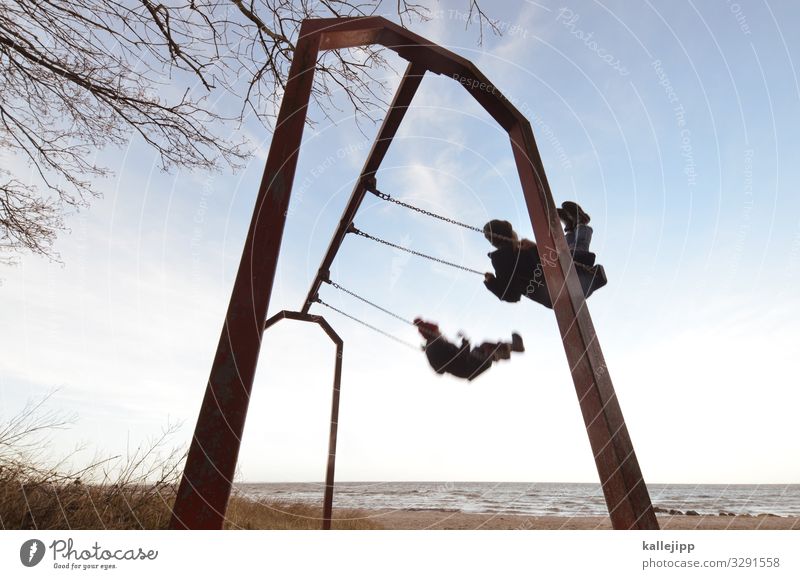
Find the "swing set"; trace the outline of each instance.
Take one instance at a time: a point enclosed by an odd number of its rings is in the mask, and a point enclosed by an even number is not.
[[[359,230],[353,221],[368,191],[382,200],[482,234],[484,230],[423,209],[380,192],[374,183],[376,174],[425,73],[445,75],[457,81],[507,131],[539,252],[553,259],[542,259],[547,301],[554,310],[612,524],[614,529],[658,529],[659,527],[589,313],[578,274],[562,230],[530,123],[471,62],[381,17],[352,17],[303,21],[236,279],[169,525],[174,529],[222,529],[229,499],[263,333],[282,319],[318,324],[336,346],[328,457],[324,495],[322,529],[331,528],[343,342],[324,317],[308,313],[313,304],[320,304],[406,346],[418,347],[323,301],[319,295],[323,282],[407,324],[412,322],[330,279],[330,267],[348,233],[471,273],[483,272],[411,249]],[[409,62],[300,311],[282,311],[267,319],[268,310],[317,59],[320,51],[381,44]]]

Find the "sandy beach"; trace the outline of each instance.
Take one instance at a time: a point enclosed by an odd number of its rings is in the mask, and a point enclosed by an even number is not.
[[[362,511],[361,516],[368,518],[386,529],[399,530],[515,530],[611,530],[610,520],[606,517],[577,517],[527,516],[496,514],[475,514],[459,512],[430,510],[421,511],[396,510],[392,511]],[[800,530],[800,517],[756,516],[687,516],[659,515],[658,519],[662,529],[691,530]]]

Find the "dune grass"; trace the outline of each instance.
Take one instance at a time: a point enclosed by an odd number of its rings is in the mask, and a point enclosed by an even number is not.
[[[227,513],[226,529],[276,529],[290,530],[321,529],[322,511],[321,506],[299,503],[291,503],[255,501],[239,496],[233,496],[230,500]],[[381,529],[383,527],[369,518],[365,518],[359,511],[334,509],[332,520],[332,528],[346,530]]]
[[[0,476],[0,526],[5,529],[162,529],[168,526],[170,514],[170,501],[154,486],[126,487],[119,485],[90,485],[48,476],[33,478],[27,474],[9,473],[4,470]]]
[[[169,524],[176,486],[152,485],[94,485],[72,482],[61,477],[43,477],[38,480],[21,476],[5,467],[0,472],[0,529],[166,529]],[[322,508],[306,504],[256,501],[240,496],[233,496],[229,502],[224,529],[267,529],[288,530],[319,529],[321,525]],[[368,519],[360,518],[358,511],[334,511],[333,529],[377,529],[382,527]]]
[[[157,438],[146,443],[124,457],[96,458],[81,468],[71,467],[71,457],[55,461],[46,455],[49,434],[70,423],[58,414],[44,411],[45,400],[28,406],[18,415],[0,424],[0,529],[168,529],[185,453],[179,449],[165,450],[164,445],[174,430],[168,428]],[[252,500],[235,492],[229,503],[224,529],[319,529],[321,525],[321,506]],[[335,511],[333,527],[337,529],[373,529],[381,527],[353,511]]]

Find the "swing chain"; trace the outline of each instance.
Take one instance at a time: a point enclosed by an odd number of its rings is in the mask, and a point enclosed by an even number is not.
[[[407,203],[395,198],[388,194],[383,193],[376,189],[366,189],[379,198],[427,216],[432,217],[451,224],[459,226],[468,230],[480,233],[485,235],[484,229],[478,227],[463,223],[454,219],[434,213]],[[510,242],[514,244],[518,243],[518,239],[493,233],[492,238],[500,240]]]
[[[348,294],[365,303],[409,325],[416,326],[415,323],[372,302],[352,291],[342,286],[335,282],[328,279],[329,280],[324,280],[333,287],[343,292]]]
[[[374,331],[383,335],[388,338],[393,340],[396,342],[415,350],[419,350],[419,347],[393,335],[364,321],[333,306],[327,303],[321,299],[317,297],[316,302],[350,319]]]
[[[477,227],[466,224],[445,216],[440,215],[424,209],[411,205],[393,197],[391,195],[383,193],[375,189],[370,189],[369,191],[381,199],[398,205],[417,212],[427,216],[435,218],[445,222],[459,226],[475,232],[483,233],[483,230]]]
[[[377,242],[408,253],[420,257],[468,272],[483,276],[483,272],[439,258],[422,253],[403,246],[398,245],[380,238],[375,237],[356,228],[355,225],[351,224],[349,231],[358,235]]]

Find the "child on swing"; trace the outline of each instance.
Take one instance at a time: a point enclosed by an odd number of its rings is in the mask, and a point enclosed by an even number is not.
[[[485,273],[484,285],[502,301],[517,302],[523,295],[551,309],[552,304],[545,281],[542,261],[558,259],[555,255],[540,255],[537,244],[527,239],[520,240],[509,221],[493,220],[485,225],[483,230],[486,239],[497,249],[489,254],[495,273]],[[607,281],[603,267],[595,264],[596,255],[589,250],[593,230],[588,224],[591,218],[576,202],[566,201],[557,211],[560,219],[563,223],[566,238],[584,294],[587,298],[596,290],[606,285]]]
[[[511,352],[525,352],[523,341],[519,334],[513,332],[511,342],[485,342],[475,347],[460,333],[461,344],[457,345],[447,340],[441,333],[437,324],[417,318],[413,321],[426,343],[423,348],[431,366],[438,374],[448,373],[457,377],[470,381],[491,367],[493,362],[510,359]]]

